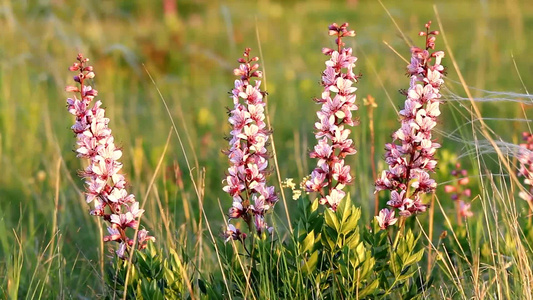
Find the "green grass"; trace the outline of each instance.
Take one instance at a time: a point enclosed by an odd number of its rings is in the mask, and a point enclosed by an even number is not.
[[[84,167],[72,151],[76,142],[69,128],[75,121],[66,110],[64,86],[71,83],[69,68],[79,51],[90,57],[97,76],[94,83],[105,106],[116,141],[124,149],[124,170],[138,199],[147,198],[143,223],[157,238],[157,247],[167,249],[174,244],[183,247],[201,273],[222,278],[210,231],[217,240],[224,224],[223,214],[232,202],[222,190],[221,181],[229,163],[220,150],[226,148],[228,131],[226,108],[232,104],[228,94],[235,80],[232,72],[243,49],[248,46],[258,56],[260,43],[271,118],[281,177],[300,180],[312,170],[306,153],[313,145],[312,129],[318,107],[311,99],[320,95],[319,81],[325,58],[319,50],[334,43],[326,32],[327,24],[349,22],[358,35],[347,43],[358,57],[357,68],[364,76],[357,87],[360,124],[353,132],[358,154],[349,160],[357,180],[347,189],[354,204],[362,209],[361,223],[368,224],[373,214],[373,185],[367,108],[362,105],[362,98],[373,94],[378,104],[375,118],[377,170],[384,169],[382,148],[398,125],[395,111],[405,100],[397,91],[408,87],[404,59],[411,55],[402,35],[420,45],[417,33],[428,19],[438,28],[433,6],[426,1],[384,1],[384,5],[401,30],[400,34],[384,8],[376,1],[359,1],[358,5],[335,1],[178,1],[178,16],[164,16],[162,5],[146,1],[0,1],[0,172],[0,298],[96,298],[103,290],[102,268],[112,260],[100,243],[102,232],[97,219],[90,216],[82,193],[84,186],[76,171]],[[461,161],[472,176],[475,217],[469,221],[465,235],[472,253],[462,255],[469,263],[441,260],[457,272],[452,281],[434,282],[436,294],[459,298],[491,292],[490,298],[527,295],[524,285],[510,275],[531,279],[531,236],[517,226],[527,220],[527,205],[516,196],[518,191],[504,162],[516,163],[513,158],[492,154],[476,156],[480,143],[467,143],[487,139],[480,132],[479,122],[461,126],[475,118],[469,101],[447,101],[442,107],[440,165],[435,177],[440,183],[450,180],[451,157],[471,151]],[[523,93],[533,80],[532,38],[533,2],[508,0],[504,1],[434,1],[457,65],[474,97],[488,97],[484,90]],[[492,139],[518,144],[522,131],[529,131],[527,123],[512,119],[529,119],[530,111],[526,100],[525,113],[517,102],[496,101],[476,104],[493,133]],[[445,215],[453,222],[453,203],[439,186],[436,194],[443,211],[435,201],[433,243],[443,230],[450,230]],[[145,195],[171,130],[171,122],[156,88],[166,100],[185,148],[183,152],[174,133],[150,194]],[[467,97],[448,54],[442,63],[448,67],[445,96],[452,94]],[[279,232],[286,234],[288,223],[282,202],[277,204],[275,217]],[[296,204],[285,190],[290,218],[296,214]],[[418,218],[426,232],[429,222],[427,213]],[[441,36],[436,48],[446,49]],[[191,177],[198,185],[200,195],[196,194]],[[453,131],[458,141],[445,136]],[[152,84],[145,69],[151,74],[157,87]],[[451,231],[446,241],[455,242]],[[511,99],[527,100],[524,94]],[[193,169],[188,170],[185,154]],[[403,57],[396,55],[385,42]]]

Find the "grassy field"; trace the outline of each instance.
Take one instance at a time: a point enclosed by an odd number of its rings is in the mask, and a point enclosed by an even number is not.
[[[73,152],[75,140],[70,128],[74,121],[65,106],[67,95],[63,88],[73,80],[68,69],[80,51],[90,58],[96,74],[94,84],[105,107],[116,142],[123,150],[124,171],[134,193],[141,202],[146,198],[144,225],[157,237],[156,248],[177,247],[191,257],[200,273],[221,275],[212,238],[220,240],[231,198],[221,190],[228,162],[221,150],[226,149],[230,128],[225,109],[233,104],[228,94],[233,87],[233,71],[245,47],[252,48],[266,74],[263,85],[268,93],[268,103],[281,179],[292,178],[298,182],[312,171],[314,163],[306,155],[315,143],[312,129],[318,107],[312,100],[322,92],[319,83],[325,60],[321,47],[333,47],[333,39],[326,34],[328,24],[348,22],[358,35],[346,43],[358,58],[356,71],[364,74],[357,86],[360,125],[352,132],[358,153],[348,159],[356,179],[347,189],[354,204],[362,209],[361,225],[369,224],[374,212],[368,109],[361,100],[371,94],[376,100],[375,122],[377,170],[385,169],[383,146],[398,127],[397,111],[406,99],[397,92],[410,86],[405,71],[410,45],[424,43],[417,34],[428,19],[446,37],[439,36],[436,49],[446,50],[447,75],[437,139],[443,146],[438,152],[439,165],[434,177],[439,184],[433,219],[427,213],[417,217],[422,228],[433,227],[431,238],[422,237],[422,244],[436,243],[442,231],[452,228],[446,219],[455,219],[453,202],[442,187],[453,179],[449,174],[457,160],[469,171],[474,217],[469,219],[466,246],[488,251],[491,261],[478,264],[478,277],[468,272],[463,281],[465,293],[453,292],[455,286],[443,280],[434,283],[435,294],[453,298],[468,298],[477,287],[486,287],[489,299],[524,296],[506,263],[520,266],[519,261],[530,259],[532,238],[526,233],[515,234],[525,248],[510,256],[500,249],[517,243],[512,233],[517,224],[526,224],[531,217],[527,203],[517,197],[519,187],[514,179],[518,165],[509,144],[520,144],[522,131],[529,131],[533,68],[532,50],[533,2],[513,0],[497,1],[383,1],[383,6],[376,1],[177,1],[177,11],[164,10],[161,1],[5,1],[0,1],[0,241],[0,298],[43,299],[71,298],[91,299],[103,296],[102,266],[112,260],[100,241],[105,225],[89,215],[78,170],[85,167]],[[296,203],[286,189],[287,201],[278,203],[273,218],[282,237],[289,232],[285,206],[292,217],[296,212]],[[462,74],[474,101],[470,101],[458,74]],[[183,142],[182,148],[172,127],[172,119]],[[472,102],[484,118],[483,125],[475,113]],[[155,173],[160,157],[164,160],[159,172]],[[442,28],[438,25],[435,9],[441,18]],[[169,149],[163,154],[170,133]],[[147,195],[152,177],[155,184]],[[502,147],[494,150],[491,141]],[[382,193],[381,205],[388,201]]]

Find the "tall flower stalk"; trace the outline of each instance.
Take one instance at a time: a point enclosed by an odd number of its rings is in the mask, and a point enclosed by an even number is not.
[[[117,256],[124,259],[131,253],[134,240],[128,236],[127,229],[137,230],[137,249],[145,249],[148,240],[155,241],[154,237],[148,235],[148,231],[144,229],[138,230],[139,224],[138,220],[144,212],[140,207],[133,194],[129,194],[126,189],[127,184],[124,176],[120,171],[123,165],[119,161],[123,153],[114,143],[114,138],[108,125],[110,120],[105,117],[105,110],[101,107],[103,103],[99,100],[92,104],[94,97],[98,95],[97,90],[86,84],[87,80],[95,77],[92,66],[88,65],[89,59],[79,54],[75,63],[68,70],[78,73],[74,78],[77,86],[67,86],[66,91],[74,93],[74,97],[67,99],[68,111],[76,117],[76,122],[71,128],[76,135],[77,145],[76,153],[79,158],[87,159],[89,164],[85,170],[80,173],[85,179],[86,187],[86,203],[93,203],[94,208],[90,211],[91,215],[101,217],[110,224],[107,228],[109,235],[103,237],[104,241],[114,241],[118,243]]]
[[[437,118],[440,114],[439,104],[441,96],[440,89],[443,82],[444,67],[440,64],[445,52],[441,51],[429,52],[435,48],[435,41],[439,31],[430,31],[431,21],[425,24],[426,31],[418,34],[426,37],[425,50],[417,47],[411,47],[412,58],[410,63],[407,67],[407,72],[410,77],[410,87],[405,94],[407,97],[404,108],[400,111],[401,121],[401,127],[392,135],[393,141],[385,146],[385,161],[389,166],[388,170],[383,171],[380,178],[375,181],[375,193],[384,190],[391,190],[390,200],[386,203],[394,209],[382,209],[377,217],[382,230],[396,222],[395,209],[403,217],[426,211],[427,206],[422,201],[422,194],[433,193],[437,185],[435,180],[431,179],[429,173],[434,172],[437,162],[434,157],[436,150],[441,146],[433,141],[432,130],[437,125]]]
[[[326,68],[322,74],[321,83],[324,89],[320,98],[314,99],[317,103],[322,105],[317,114],[319,121],[315,123],[315,138],[319,141],[309,157],[318,159],[317,165],[305,183],[305,192],[318,192],[320,199],[320,203],[335,211],[339,203],[345,196],[343,189],[346,185],[352,182],[352,177],[350,173],[350,166],[345,164],[344,157],[357,153],[350,138],[351,130],[347,126],[353,127],[355,123],[352,117],[352,111],[359,109],[355,104],[356,97],[355,93],[356,88],[351,85],[358,81],[359,76],[355,75],[353,71],[357,57],[352,55],[352,48],[343,48],[342,38],[355,36],[355,32],[348,29],[348,22],[341,25],[334,23],[328,27],[330,35],[337,37],[335,41],[337,49],[324,48],[322,52],[331,58],[325,62]]]
[[[458,225],[462,225],[462,220],[465,218],[472,217],[474,213],[470,210],[471,204],[464,201],[471,197],[471,190],[466,187],[469,182],[468,174],[466,169],[461,169],[461,163],[455,163],[455,169],[451,171],[451,175],[456,178],[451,185],[445,185],[444,189],[446,193],[450,194],[451,198],[456,204],[457,217],[457,221]]]
[[[256,232],[260,237],[263,233],[271,232],[272,228],[268,226],[265,220],[265,214],[270,211],[278,200],[274,187],[267,185],[266,180],[268,173],[268,162],[269,154],[266,148],[270,133],[265,122],[264,109],[265,105],[264,99],[265,93],[260,90],[262,74],[257,63],[259,57],[250,57],[251,48],[246,48],[243,57],[238,60],[240,67],[234,70],[234,74],[240,78],[235,81],[232,97],[234,106],[229,113],[229,122],[233,128],[230,133],[229,144],[230,148],[225,153],[228,157],[231,165],[228,170],[223,190],[232,196],[233,202],[228,215],[230,220],[241,218],[247,223],[251,232],[254,227]],[[246,235],[236,228],[233,224],[229,224],[225,234],[226,240],[232,239],[243,241]]]

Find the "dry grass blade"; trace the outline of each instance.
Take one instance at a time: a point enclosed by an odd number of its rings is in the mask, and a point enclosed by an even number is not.
[[[203,207],[202,198],[198,185],[192,173],[192,169],[183,143],[180,135],[175,125],[172,115],[168,106],[162,94],[155,81],[145,66],[145,70],[149,77],[152,83],[156,89],[160,98],[164,105],[173,126],[172,128],[177,137],[180,146],[186,162],[194,189],[199,200],[200,206],[200,213],[205,221],[212,241],[215,246],[215,250],[218,254],[218,249],[215,238],[212,231],[208,220]],[[217,256],[219,266],[223,276],[226,289],[229,295],[231,294],[229,288],[224,270],[221,263],[220,257]],[[192,289],[191,294],[192,296]]]
[[[165,147],[160,157],[157,165],[153,175],[151,179],[141,205],[141,209],[143,209],[147,201],[150,191],[154,184],[160,169],[167,150],[170,143],[170,139],[172,134],[172,128],[171,128],[167,137]],[[183,263],[181,261],[179,265],[181,274],[186,284],[192,299],[196,299],[186,271],[183,267]],[[131,269],[133,256],[131,253],[128,258],[129,262],[127,268],[126,277],[124,287],[124,294],[123,299],[125,300],[127,296],[128,281],[131,273]],[[135,249],[137,240],[138,227],[137,226],[134,236],[133,240],[132,249]],[[142,214],[137,221],[140,223],[142,216]]]

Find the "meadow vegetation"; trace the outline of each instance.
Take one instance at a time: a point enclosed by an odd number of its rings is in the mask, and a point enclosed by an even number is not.
[[[0,246],[0,299],[113,298],[270,299],[285,298],[341,299],[362,298],[531,299],[533,290],[533,234],[531,190],[532,143],[529,116],[533,98],[528,91],[533,80],[530,33],[533,23],[533,3],[515,0],[497,1],[382,1],[178,1],[176,7],[150,1],[4,1],[0,5]],[[374,192],[381,170],[387,170],[385,145],[400,126],[400,115],[406,96],[397,91],[409,89],[407,70],[413,46],[424,47],[424,38],[417,35],[428,20],[433,20],[431,28],[439,31],[435,49],[444,51],[440,114],[432,136],[441,146],[435,153],[437,165],[430,175],[437,185],[421,198],[426,210],[382,230],[374,216],[391,199],[389,192],[377,192],[378,208]],[[124,261],[115,256],[116,245],[102,240],[107,234],[107,223],[89,214],[94,206],[86,204],[85,184],[78,173],[89,165],[76,157],[76,140],[70,129],[75,119],[67,112],[65,86],[74,85],[69,69],[79,52],[90,58],[96,77],[90,81],[105,109],[115,143],[121,150],[122,173],[126,176],[128,192],[134,194],[144,212],[141,223],[157,240]],[[248,46],[259,60],[269,135],[267,184],[275,188],[280,201],[270,201],[264,211],[269,228],[250,219],[230,221],[236,226],[228,233],[228,211],[234,201],[225,188],[230,165],[227,154],[231,128],[227,115],[235,106],[231,98],[239,58]],[[308,157],[317,142],[314,127],[320,107],[314,100],[322,94],[321,78],[327,58],[321,48],[337,48],[327,29],[332,22],[349,23],[356,36],[342,39],[358,59],[353,72],[358,75],[354,117],[360,124],[349,129],[357,154],[344,157],[353,180],[345,183],[342,200],[326,207],[314,193],[307,194],[298,184],[308,179],[317,161]],[[295,201],[289,177],[303,193]],[[245,242],[233,235],[237,228],[248,235]]]

